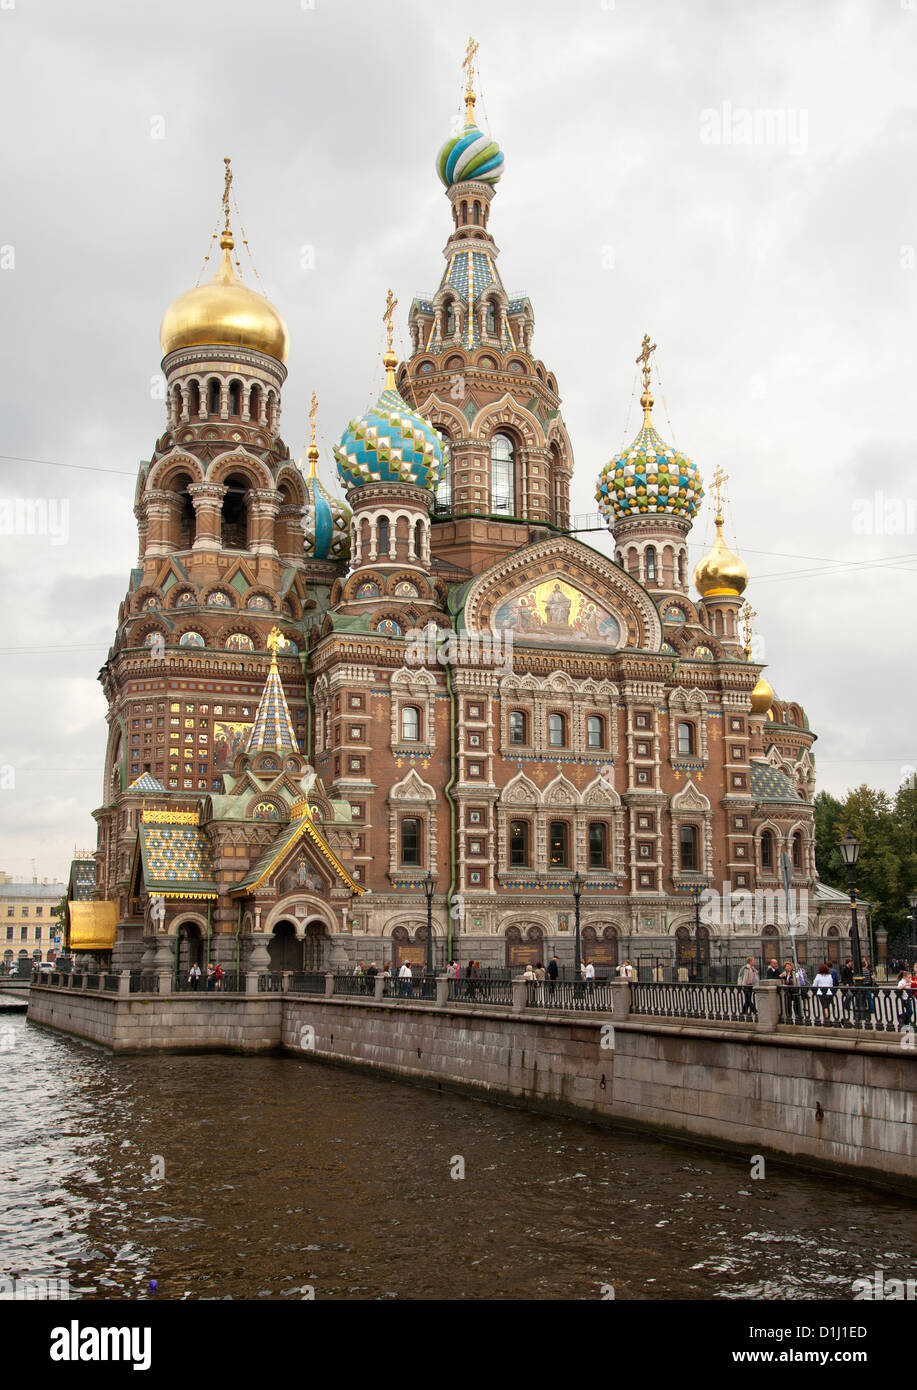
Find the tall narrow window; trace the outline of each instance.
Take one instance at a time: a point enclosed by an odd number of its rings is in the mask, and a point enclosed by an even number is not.
[[[551,747],[566,747],[566,720],[564,715],[557,713],[551,713],[548,720],[548,742]]]
[[[511,867],[530,867],[529,834],[529,822],[522,820],[512,820],[509,826],[509,863]]]
[[[774,842],[772,832],[767,830],[762,833],[760,849],[761,867],[763,871],[772,871],[774,863]]]
[[[418,708],[411,706],[404,706],[401,712],[401,738],[405,741],[420,741],[420,712]]]
[[[509,744],[525,745],[527,741],[526,716],[522,711],[514,710],[509,712]]]
[[[486,331],[489,336],[496,337],[497,327],[496,306],[494,300],[488,300],[486,308]]]
[[[473,206],[473,221],[475,225],[480,225],[480,204],[476,201]]]
[[[420,818],[408,817],[401,820],[400,831],[401,864],[405,866],[420,866],[421,862],[420,845]]]
[[[682,871],[696,871],[698,867],[698,834],[696,826],[682,825],[679,834],[680,858],[680,867]]]
[[[683,552],[680,552],[678,558],[678,580],[681,587],[685,587],[685,556]]]
[[[189,392],[189,416],[193,418],[200,415],[200,387],[198,382],[195,380],[190,383]]]
[[[647,546],[645,553],[645,575],[647,582],[655,582],[657,577],[657,560],[655,547],[651,546]]]
[[[385,517],[379,517],[377,525],[377,534],[378,540],[377,553],[379,556],[388,555],[390,546],[389,525],[389,520]]]
[[[242,390],[241,383],[235,380],[230,383],[228,397],[229,413],[231,417],[238,418],[241,414]]]
[[[793,835],[792,844],[792,860],[793,868],[798,870],[802,868],[802,838],[801,834],[797,833]]]
[[[444,464],[442,477],[437,487],[435,497],[435,507],[437,511],[451,512],[452,503],[451,482],[451,441],[447,433],[438,430],[443,452]]]
[[[512,440],[506,435],[498,433],[493,436],[491,448],[491,512],[502,512],[513,514],[515,510],[514,464],[514,448]]]
[[[563,821],[549,822],[549,867],[568,867],[568,824]]]
[[[455,309],[453,301],[449,300],[445,306],[444,325],[444,336],[448,338],[452,337],[456,331]]]
[[[689,722],[678,722],[677,727],[677,749],[679,756],[693,756],[695,752],[695,732],[693,724]]]
[[[210,379],[208,383],[208,390],[207,395],[208,403],[207,407],[209,416],[219,415],[220,411],[220,384],[218,380],[214,379]]]
[[[589,868],[594,869],[601,869],[607,867],[607,833],[606,826],[601,823],[589,823]]]
[[[587,744],[590,749],[601,749],[605,746],[604,731],[604,720],[599,716],[589,716],[587,720]]]

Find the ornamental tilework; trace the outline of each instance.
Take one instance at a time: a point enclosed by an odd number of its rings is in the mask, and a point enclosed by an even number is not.
[[[199,826],[176,824],[142,824],[139,830],[145,885],[149,893],[185,888],[203,895],[215,895],[214,868],[211,843]]]
[[[599,477],[595,496],[600,509],[609,521],[632,515],[651,513],[664,513],[694,519],[704,494],[696,464],[662,440],[653,426],[645,424],[630,446],[606,465]]]
[[[803,800],[788,776],[768,764],[752,761],[750,765],[750,785],[751,795],[759,802],[789,802],[798,803]]]
[[[298,746],[277,666],[272,663],[246,749],[249,754],[263,750],[298,753]]]
[[[396,389],[389,387],[382,392],[376,405],[362,418],[351,422],[334,452],[340,478],[346,487],[351,488],[377,482],[397,482],[413,484],[428,489],[435,488],[441,480],[444,463],[441,442],[432,425],[413,411]]]

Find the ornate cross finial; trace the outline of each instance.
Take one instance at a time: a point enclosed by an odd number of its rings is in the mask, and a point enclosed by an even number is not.
[[[391,353],[393,342],[393,318],[394,310],[397,306],[398,302],[394,296],[390,287],[387,292],[386,309],[382,317],[387,326],[387,349]]]
[[[267,646],[272,655],[272,662],[276,662],[276,657],[278,649],[284,644],[285,640],[282,633],[279,628],[275,625],[271,630],[267,638]]]
[[[474,61],[478,48],[477,42],[470,36],[467,47],[465,58],[462,65],[467,75],[465,96],[466,110],[466,124],[473,124],[474,115],[475,95],[473,88],[473,73]]]
[[[715,524],[721,527],[723,523],[722,496],[723,485],[728,481],[728,477],[718,464],[714,476],[714,482],[716,502],[716,507]]]
[[[233,177],[231,167],[231,157],[224,157],[224,188],[222,200],[222,205],[224,217],[224,226],[220,244],[225,249],[232,249],[234,243],[230,227],[230,190]]]
[[[311,406],[309,413],[311,433],[311,445],[314,446],[316,442],[316,418],[318,402],[317,395],[313,390]]]
[[[308,454],[310,465],[308,478],[313,480],[317,475],[317,463],[319,456],[319,452],[316,442],[316,418],[318,402],[317,395],[313,390],[310,412],[309,410],[311,438]]]
[[[642,364],[644,383],[640,403],[644,410],[644,427],[652,424],[651,412],[654,402],[650,389],[650,356],[656,349],[656,344],[650,342],[649,334],[644,334],[641,351],[636,360],[637,365]]]
[[[753,619],[757,616],[756,612],[746,600],[743,611],[743,629],[745,640],[745,645],[744,649],[746,661],[750,660],[752,649],[751,641],[753,633]]]

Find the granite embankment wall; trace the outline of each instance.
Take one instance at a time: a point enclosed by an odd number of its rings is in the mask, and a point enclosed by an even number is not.
[[[917,1056],[895,1035],[824,1036],[783,1027],[765,1033],[752,1026],[627,1018],[556,1016],[491,1008],[288,995],[116,996],[32,987],[29,1017],[121,1052],[212,1050],[255,1052],[283,1049],[302,1058],[341,1064],[426,1085],[436,1084],[488,1099],[602,1123],[618,1123],[680,1140],[787,1160],[917,1192]]]

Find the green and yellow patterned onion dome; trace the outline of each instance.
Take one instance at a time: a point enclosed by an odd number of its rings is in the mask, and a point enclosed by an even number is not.
[[[665,443],[651,423],[645,423],[632,444],[607,464],[600,475],[595,496],[600,509],[609,523],[631,516],[662,513],[694,519],[704,495],[698,467],[681,452]]]
[[[433,426],[410,407],[397,390],[394,377],[395,355],[389,351],[383,359],[387,370],[386,385],[376,404],[360,419],[351,421],[334,451],[338,474],[346,489],[381,482],[397,482],[415,485],[428,490],[435,490],[442,478],[444,459],[441,442]]]
[[[331,495],[317,476],[318,448],[314,445],[309,448],[310,471],[306,481],[306,503],[303,522],[305,542],[304,546],[306,557],[322,560],[346,560],[350,553],[350,508]]]
[[[504,157],[497,143],[479,129],[474,123],[470,121],[461,133],[447,141],[440,150],[436,163],[437,172],[446,189],[460,182],[471,180],[493,184],[497,183],[502,175],[504,166]]]

